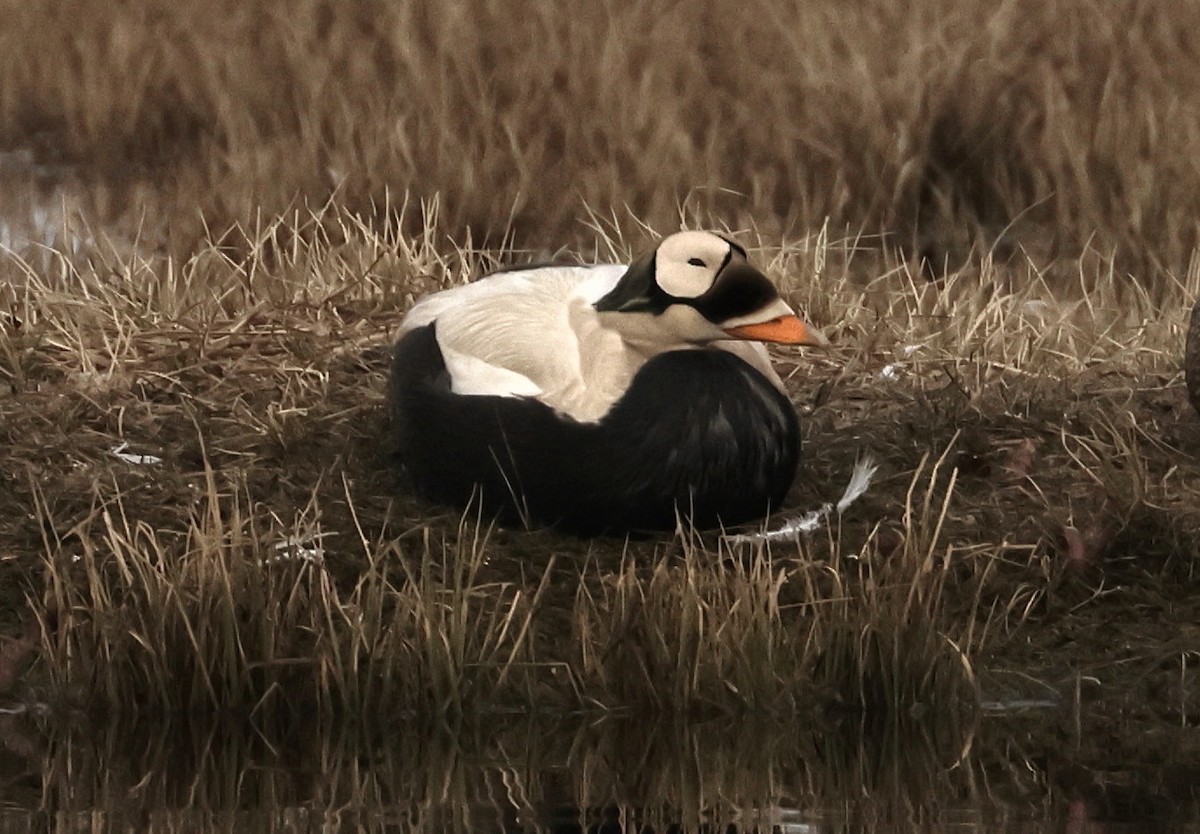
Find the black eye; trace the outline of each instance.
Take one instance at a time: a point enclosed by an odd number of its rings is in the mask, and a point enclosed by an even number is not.
[[[696,257],[693,257],[688,260],[688,264],[693,266],[706,267],[706,263],[701,259]]]

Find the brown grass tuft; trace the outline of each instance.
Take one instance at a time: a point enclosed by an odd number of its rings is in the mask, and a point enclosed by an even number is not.
[[[906,6],[758,0],[753,5],[645,3],[626,8],[598,6],[568,14],[542,2],[367,3],[350,10],[310,0],[269,5],[210,0],[183,8],[160,0],[113,3],[85,0],[63,14],[32,6],[10,9],[0,44],[9,71],[0,74],[0,145],[41,180],[67,177],[90,213],[142,228],[143,241],[166,241],[183,256],[203,247],[203,222],[217,232],[336,198],[359,214],[385,220],[389,195],[442,201],[439,229],[496,245],[510,234],[536,248],[588,240],[578,220],[587,205],[631,230],[637,217],[663,229],[683,214],[794,233],[823,223],[881,234],[940,274],[978,256],[1032,263],[1069,282],[1075,260],[1153,275],[1156,289],[1186,266],[1197,241],[1200,63],[1188,34],[1200,24],[1195,11],[1125,0],[985,3],[926,0]]]

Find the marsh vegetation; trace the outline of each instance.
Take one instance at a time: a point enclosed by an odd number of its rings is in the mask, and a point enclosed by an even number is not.
[[[1198,755],[1200,432],[1179,372],[1186,313],[1200,288],[1200,64],[1192,37],[1200,11],[1131,2],[887,3],[599,4],[572,16],[544,3],[265,4],[78,1],[69,13],[11,8],[0,36],[0,212],[0,627],[38,650],[17,652],[24,674],[0,672],[12,703],[65,705],[94,715],[231,713],[259,718],[465,716],[505,712],[767,716],[774,720],[971,721],[990,704],[1039,701],[1064,707],[1042,728],[1048,749],[1071,720],[1072,757],[1097,768],[1114,750],[1128,761],[1168,761]],[[835,500],[856,459],[869,452],[882,466],[872,490],[828,530],[770,547],[734,545],[714,531],[630,542],[502,528],[416,501],[391,462],[382,403],[391,334],[416,297],[508,264],[546,258],[624,260],[680,225],[729,228],[786,295],[833,339],[828,352],[778,350],[775,358],[803,423],[805,458],[782,517]]]

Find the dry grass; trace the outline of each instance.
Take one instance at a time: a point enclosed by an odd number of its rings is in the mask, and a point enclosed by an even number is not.
[[[1196,219],[1200,214],[1200,66],[1190,37],[1196,12],[1131,2],[840,4],[834,2],[603,6],[570,15],[536,2],[375,4],[349,10],[308,0],[279,5],[79,2],[69,14],[12,6],[0,40],[0,170],[0,244],[0,624],[16,635],[26,602],[42,623],[42,657],[23,693],[121,711],[221,710],[294,715],[468,714],[479,710],[549,708],[803,715],[850,709],[884,717],[960,710],[1022,670],[1058,693],[1084,673],[1116,687],[1145,720],[1194,721],[1194,640],[1196,559],[1200,552],[1200,438],[1178,374],[1184,312],[1200,288]],[[760,554],[691,532],[660,542],[579,541],[488,526],[414,501],[392,471],[380,404],[391,333],[415,297],[506,263],[557,252],[586,259],[627,257],[683,222],[731,227],[798,306],[835,338],[829,354],[782,352],[777,358],[804,422],[806,457],[786,512],[832,499],[862,451],[883,463],[880,483],[828,533]]]
[[[1189,264],[1200,214],[1200,65],[1192,37],[1200,11],[1125,0],[1034,0],[842,4],[830,0],[680,3],[601,4],[569,13],[537,0],[358,4],[352,11],[315,0],[260,5],[214,0],[182,7],[164,0],[80,1],[67,13],[10,3],[0,38],[0,148],[31,151],[38,168],[109,186],[87,191],[94,211],[186,256],[205,245],[201,217],[216,231],[284,213],[302,196],[317,206],[334,194],[353,210],[379,218],[387,193],[442,199],[441,230],[495,245],[508,233],[538,248],[589,240],[577,221],[585,205],[667,229],[679,211],[796,236],[830,218],[834,228],[864,229],[943,269],[990,251],[1070,274],[1077,259],[1135,270],[1156,289]]]
[[[1194,580],[1197,465],[1178,450],[1198,441],[1186,421],[1176,358],[1183,315],[1159,316],[1149,294],[1103,271],[1057,293],[1030,268],[1019,276],[988,261],[933,285],[897,264],[864,282],[853,243],[815,237],[773,245],[742,233],[793,301],[833,332],[838,346],[826,354],[789,352],[778,359],[805,419],[807,453],[791,506],[802,510],[832,496],[857,456],[868,450],[884,464],[882,482],[831,533],[763,552],[688,533],[663,543],[582,542],[539,532],[497,530],[413,500],[391,472],[381,408],[390,333],[415,295],[471,276],[512,255],[450,246],[432,230],[417,239],[375,229],[337,205],[273,222],[248,235],[239,258],[213,246],[184,261],[96,248],[42,252],[47,263],[8,258],[0,355],[9,495],[3,508],[4,567],[43,621],[43,696],[105,710],[234,712],[264,714],[459,716],[498,709],[657,710],[693,716],[735,713],[818,715],[849,708],[887,721],[917,710],[944,716],[978,701],[975,663],[1004,649],[1012,632],[1085,605],[1100,570],[1132,571],[1138,592],[1154,598],[1168,579]],[[597,236],[592,248],[628,257],[628,241]],[[1073,553],[1066,528],[1083,531]]]

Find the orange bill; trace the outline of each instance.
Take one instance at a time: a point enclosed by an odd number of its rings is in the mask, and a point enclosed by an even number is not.
[[[725,333],[734,338],[785,344],[821,346],[828,345],[828,341],[820,331],[808,325],[795,314],[782,316],[763,322],[738,326],[725,329]]]

